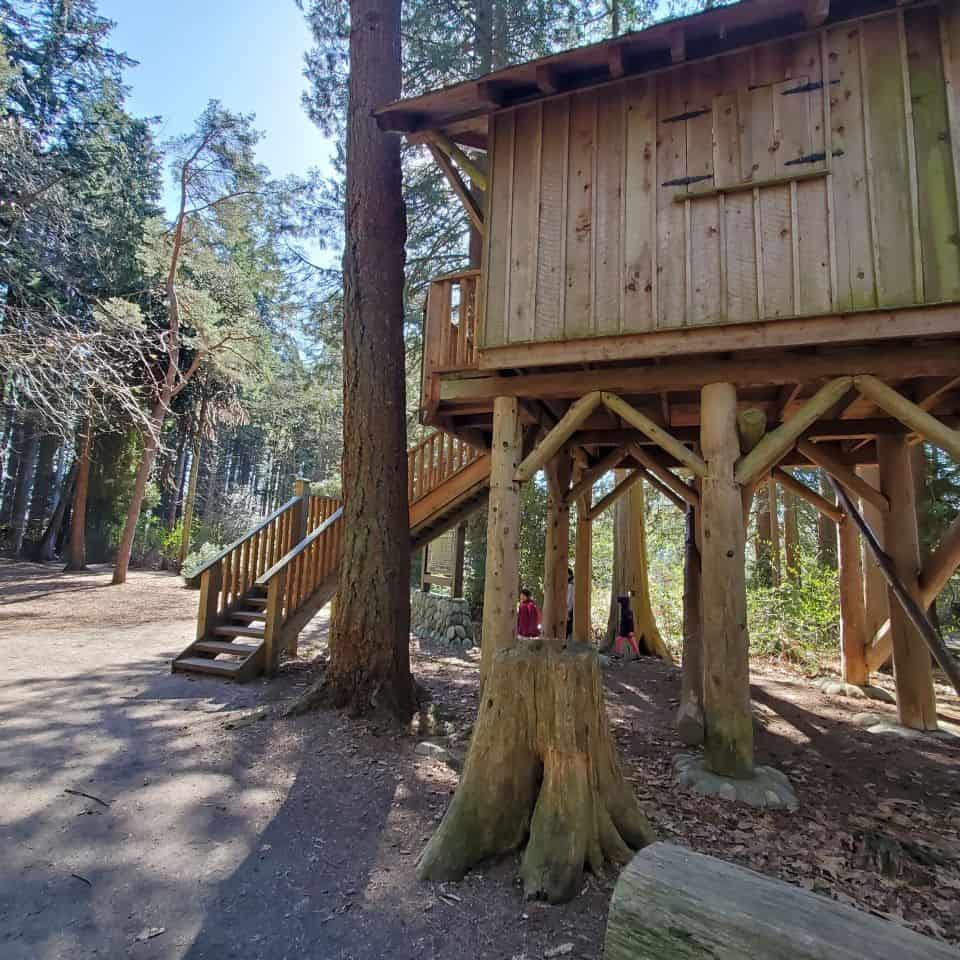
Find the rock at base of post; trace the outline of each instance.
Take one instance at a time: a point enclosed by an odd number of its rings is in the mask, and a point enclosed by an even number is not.
[[[797,797],[786,775],[774,768],[765,766],[755,767],[753,777],[749,779],[735,779],[717,775],[706,769],[702,755],[696,754],[679,754],[674,759],[675,773],[678,783],[704,796],[712,796],[761,808],[795,810],[799,807]]]
[[[854,725],[865,729],[870,734],[887,734],[897,736],[906,739],[920,739],[931,738],[955,741],[960,739],[960,725],[941,721],[937,730],[919,730],[907,727],[899,723],[889,715],[869,713],[861,713],[854,716],[853,721]]]
[[[867,699],[889,703],[895,703],[895,697],[884,689],[870,684],[858,685],[827,677],[815,679],[813,686],[828,695],[837,696],[843,696],[856,699]]]

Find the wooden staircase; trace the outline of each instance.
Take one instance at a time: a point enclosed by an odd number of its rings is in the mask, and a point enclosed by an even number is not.
[[[342,502],[337,498],[311,496],[304,481],[299,481],[295,496],[251,531],[207,563],[198,573],[201,591],[196,640],[171,663],[175,672],[201,673],[244,682],[260,674],[273,675],[283,651],[295,656],[298,634],[336,592],[344,526]],[[490,456],[454,437],[437,432],[408,451],[408,493],[412,549],[417,549],[464,520],[485,504],[489,490]]]

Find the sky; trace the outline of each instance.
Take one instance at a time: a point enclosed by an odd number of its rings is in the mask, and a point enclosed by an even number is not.
[[[299,101],[307,83],[302,75],[303,55],[310,44],[310,34],[301,12],[291,0],[98,0],[100,14],[116,22],[111,45],[140,63],[126,73],[131,90],[129,109],[136,115],[161,117],[157,132],[158,141],[189,131],[208,101],[216,98],[232,111],[256,114],[256,127],[266,134],[258,149],[258,158],[276,176],[305,173],[310,167],[327,165],[333,150],[304,112]],[[168,190],[167,202],[170,207],[173,193]]]

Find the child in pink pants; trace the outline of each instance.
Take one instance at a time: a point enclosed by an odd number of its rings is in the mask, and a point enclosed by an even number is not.
[[[628,643],[633,652],[635,659],[639,659],[640,655],[638,644],[635,634],[634,616],[630,604],[628,595],[618,596],[618,602],[621,606],[619,628],[615,641],[615,657],[621,658],[624,642]]]

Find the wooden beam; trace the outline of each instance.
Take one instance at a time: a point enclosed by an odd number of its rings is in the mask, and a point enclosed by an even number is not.
[[[638,430],[663,449],[689,468],[696,475],[702,477],[706,471],[706,465],[700,457],[649,418],[614,394],[603,392],[602,401],[606,408]]]
[[[869,676],[865,655],[867,643],[863,587],[863,573],[858,531],[854,521],[847,515],[837,525],[839,594],[841,619],[841,665],[842,679],[848,683],[861,686],[868,682]]]
[[[918,579],[921,605],[926,609],[932,604],[960,565],[960,516],[957,516],[943,535],[937,547],[928,557],[920,572]]]
[[[864,375],[855,378],[855,385],[862,394],[888,413],[898,419],[927,440],[949,453],[955,461],[960,461],[960,432],[949,428],[918,405],[907,399],[874,376]]]
[[[767,386],[794,382],[799,377],[806,382],[869,370],[879,376],[939,376],[951,373],[960,366],[960,346],[960,342],[934,345],[877,345],[867,348],[842,348],[830,353],[804,353],[775,352],[763,357],[676,361],[666,360],[655,365],[638,361],[635,365],[578,372],[573,371],[527,373],[522,377],[491,374],[476,376],[443,378],[439,395],[443,401],[491,399],[496,396],[537,396],[543,398],[573,398],[592,388],[633,395],[642,383],[643,392],[654,393],[664,390],[692,390],[725,374],[739,386]],[[522,364],[507,364],[503,366],[541,366],[549,362],[550,344],[545,342],[542,353],[524,355]],[[484,350],[481,354],[481,367],[492,365],[497,350]],[[571,355],[568,362],[590,362],[585,355]]]
[[[904,582],[892,559],[882,548],[841,484],[829,478],[832,485],[845,512],[856,524],[866,544],[884,575],[894,595],[908,618],[924,639],[932,654],[947,676],[956,692],[960,695],[960,667],[944,644],[939,632],[919,605],[913,594]],[[934,707],[931,729],[936,729],[936,712]],[[902,705],[898,696],[898,708]]]
[[[638,467],[638,471],[642,474],[644,479],[653,487],[676,506],[681,512],[686,513],[688,509],[688,505],[686,501],[676,494],[672,489],[662,482],[653,474],[642,467]]]
[[[554,456],[582,423],[597,407],[601,401],[601,393],[597,391],[588,394],[573,403],[561,419],[546,435],[537,446],[524,460],[517,469],[514,479],[518,483],[525,483]]]
[[[431,142],[428,147],[435,161],[442,171],[451,187],[466,211],[474,227],[482,234],[484,229],[483,214],[468,186],[454,167],[447,156]]]
[[[644,470],[633,470],[624,479],[591,508],[587,515],[588,519],[592,522],[626,493],[636,483],[643,479]]]
[[[459,166],[470,179],[473,184],[480,189],[486,191],[488,187],[488,180],[486,172],[476,163],[456,144],[442,133],[432,130],[428,136],[429,142],[440,150]]]
[[[651,452],[636,443],[629,443],[626,449],[637,462],[647,471],[659,480],[662,485],[668,487],[672,493],[694,508],[699,508],[700,499],[695,489],[687,484],[678,477]]]
[[[835,404],[847,391],[853,381],[851,377],[840,377],[829,382],[801,405],[790,419],[764,437],[752,451],[739,459],[735,472],[736,483],[744,484],[765,472],[782,458],[794,445],[796,441],[818,418]]]
[[[774,468],[773,475],[784,488],[805,500],[817,509],[822,514],[828,517],[836,523],[842,522],[843,513],[840,509],[805,484],[798,480],[790,473],[780,468]]]
[[[681,26],[677,26],[670,32],[670,51],[672,63],[679,63],[686,60],[686,35],[685,28]]]
[[[623,77],[626,72],[626,45],[623,43],[614,43],[609,46],[607,52],[607,64],[609,76],[613,79],[618,79]]]
[[[541,93],[548,95],[559,93],[561,90],[561,86],[557,70],[551,64],[543,64],[535,66],[535,72],[536,84]]]
[[[600,459],[595,465],[587,468],[565,496],[568,503],[574,502],[590,491],[595,483],[605,474],[616,467],[624,458],[627,451],[621,447],[613,450]]]
[[[488,109],[499,109],[505,105],[506,91],[502,85],[490,80],[481,80],[477,82],[477,92],[478,98]]]
[[[749,408],[738,412],[737,419],[737,430],[739,439],[741,455],[746,455],[756,447],[767,431],[767,414],[760,408]],[[748,524],[750,512],[756,491],[763,479],[763,475],[757,475],[748,482],[744,483],[741,490],[745,524]]]
[[[588,491],[577,502],[577,509],[574,584],[574,620],[573,633],[574,639],[582,643],[591,643],[592,637],[592,525],[588,517],[591,505],[591,496]]]
[[[548,490],[544,563],[544,601],[542,615],[543,638],[555,645],[555,641],[563,642],[566,637],[568,573],[569,565],[569,508],[563,496],[570,484],[572,465],[571,458],[565,451],[561,451],[546,464],[545,469]]]
[[[808,0],[804,13],[805,21],[808,28],[814,29],[825,23],[829,16],[830,10],[830,0]]]
[[[835,456],[822,444],[813,443],[801,438],[796,445],[799,451],[841,483],[850,491],[883,512],[888,512],[890,508],[889,500],[878,490],[868,483]]]
[[[960,317],[960,305],[946,304],[885,311],[874,310],[745,323],[686,327],[547,342],[527,342],[484,349],[479,359],[480,370],[608,362],[684,356],[677,364],[690,363],[693,356],[720,352],[732,354],[717,361],[715,377],[721,376],[724,367],[736,372],[743,361],[737,358],[740,352],[760,349],[768,351],[807,347],[815,348],[815,354],[784,357],[777,379],[758,379],[757,384],[796,382],[851,373],[867,373],[889,377],[932,376],[955,376],[957,368],[936,357],[937,350],[960,351],[959,342],[932,343],[932,338],[956,338]],[[812,373],[800,365],[791,372],[788,360],[804,362],[814,355],[828,362],[832,355],[822,353],[824,347],[845,348],[861,352],[861,361],[847,367],[822,370]],[[760,363],[770,368],[770,353]],[[651,393],[664,386],[649,387]]]
[[[775,424],[779,424],[785,415],[789,404],[793,402],[802,390],[802,384],[797,383],[783,385],[778,393],[777,399],[771,412],[770,421]]]

